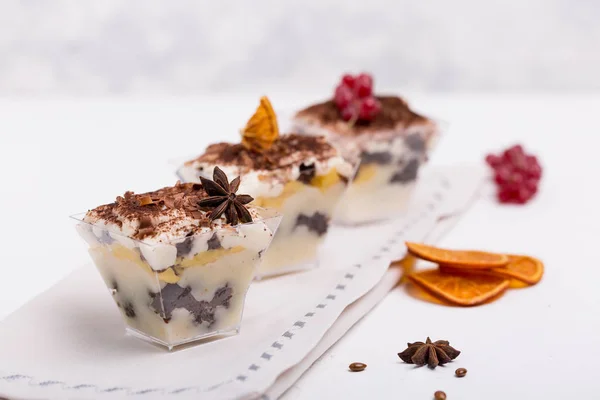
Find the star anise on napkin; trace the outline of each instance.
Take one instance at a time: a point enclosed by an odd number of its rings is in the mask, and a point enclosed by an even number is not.
[[[245,223],[252,222],[252,217],[245,205],[254,200],[252,196],[246,195],[236,194],[240,184],[240,177],[235,178],[229,183],[227,176],[219,167],[215,167],[213,173],[213,181],[200,177],[201,182],[209,197],[202,199],[198,202],[198,207],[209,208],[214,208],[209,217],[212,220],[218,219],[224,212],[228,223],[234,225],[240,223]]]
[[[448,341],[440,340],[432,342],[428,336],[425,342],[407,343],[407,349],[397,355],[404,361],[404,362],[421,366],[427,364],[431,369],[455,359],[461,352],[450,346]]]

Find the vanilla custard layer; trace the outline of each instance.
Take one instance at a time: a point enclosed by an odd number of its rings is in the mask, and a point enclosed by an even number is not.
[[[341,224],[354,225],[392,218],[406,211],[417,181],[417,171],[426,160],[428,154],[435,142],[438,135],[438,126],[432,122],[414,125],[396,130],[383,130],[359,134],[339,133],[330,127],[326,127],[317,122],[298,117],[294,122],[294,130],[306,135],[324,135],[346,157],[350,159],[361,158],[361,163],[356,175],[335,212],[334,221]],[[407,168],[408,163],[416,163],[416,168]]]
[[[186,260],[186,265],[179,268],[177,276],[172,269],[161,272],[155,272],[139,258],[139,253],[117,244],[91,247],[89,251],[105,283],[109,287],[127,325],[136,330],[161,341],[168,345],[175,345],[196,338],[213,334],[218,331],[222,332],[237,330],[241,319],[245,295],[254,274],[255,267],[259,257],[257,253],[239,246],[231,249],[219,249],[206,251]],[[191,288],[191,293],[196,300],[210,302],[219,289],[226,287],[231,289],[231,298],[226,306],[217,306],[214,310],[214,323],[197,323],[192,314],[184,308],[175,308],[172,312],[170,320],[166,321],[153,307],[156,303],[154,299],[165,286],[173,283],[174,277],[181,288]],[[160,299],[157,303],[162,307]]]
[[[208,250],[197,254],[191,258],[183,258],[178,264],[161,271],[153,271],[148,264],[141,259],[140,254],[119,244],[114,244],[109,247],[115,258],[122,260],[129,260],[135,263],[141,268],[145,270],[150,274],[156,274],[159,280],[168,283],[177,283],[181,279],[182,271],[186,268],[203,266],[214,262],[226,255],[238,253],[246,249],[239,245],[229,249],[222,248],[218,249]]]
[[[335,208],[346,189],[346,185],[333,170],[330,174],[314,177],[310,186],[297,181],[290,181],[285,185],[281,195],[273,197],[261,197],[255,200],[256,205],[267,208],[274,208],[282,213],[283,218],[276,234],[258,269],[257,277],[264,277],[312,267],[317,257],[317,251],[326,236],[326,232],[317,231],[303,224],[298,224],[299,219],[317,216],[324,219],[327,225],[327,229]]]
[[[354,181],[349,187],[343,199],[336,208],[333,219],[338,223],[352,225],[360,224],[369,221],[383,220],[403,212],[408,208],[413,190],[416,184],[415,180],[403,183],[389,184],[389,182],[398,171],[398,167],[387,165],[367,164],[361,166]]]

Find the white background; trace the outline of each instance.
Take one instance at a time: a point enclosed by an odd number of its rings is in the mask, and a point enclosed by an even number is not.
[[[0,5],[0,95],[161,94],[179,95],[226,91],[230,92],[283,89],[291,91],[332,89],[342,71],[373,71],[378,89],[400,88],[406,90],[449,91],[592,91],[600,89],[600,3],[594,0],[381,0],[359,1],[337,0],[222,0],[127,0],[1,0]]]
[[[442,244],[451,247],[469,247],[536,255],[546,262],[546,274],[542,282],[533,288],[510,292],[493,304],[471,309],[449,308],[426,303],[408,296],[402,286],[396,290],[314,366],[288,394],[291,399],[338,398],[430,398],[435,390],[442,389],[454,399],[594,398],[597,392],[597,361],[600,357],[600,303],[598,255],[599,223],[597,174],[600,170],[598,158],[600,96],[553,95],[408,95],[417,108],[449,122],[450,129],[431,158],[432,165],[481,162],[486,152],[519,142],[539,156],[545,170],[539,196],[525,207],[499,206],[487,192]],[[207,143],[223,139],[235,140],[238,129],[255,109],[257,97],[199,97],[164,100],[5,100],[0,102],[0,167],[3,181],[0,187],[0,242],[2,246],[0,318],[86,261],[86,249],[66,217],[111,200],[128,189],[139,191],[173,183],[175,166],[169,166],[167,160],[200,152]],[[418,369],[399,363],[396,355],[408,343],[429,337],[448,340],[463,352],[454,365],[432,371],[425,368]],[[272,100],[277,109],[292,110],[315,98],[272,93]],[[347,371],[347,364],[356,361],[368,363],[367,370],[357,375]],[[468,376],[460,381],[452,376],[456,366],[469,368]]]

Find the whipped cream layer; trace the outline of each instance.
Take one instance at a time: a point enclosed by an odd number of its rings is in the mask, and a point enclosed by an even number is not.
[[[346,180],[350,180],[354,172],[354,167],[344,159],[336,148],[330,144],[322,137],[309,137],[292,134],[281,136],[275,143],[272,148],[262,153],[253,152],[244,148],[241,144],[219,143],[209,146],[204,154],[193,160],[188,161],[179,169],[178,174],[181,179],[186,182],[199,182],[199,176],[211,178],[214,167],[219,166],[229,177],[242,176],[240,192],[247,193],[255,197],[275,197],[281,195],[287,182],[301,180],[310,168],[310,174],[314,176],[321,176],[329,174],[333,169]]]
[[[189,254],[195,254],[211,249],[211,240],[217,241],[227,248],[236,246],[239,242],[244,241],[244,246],[252,248],[253,240],[243,238],[249,234],[256,239],[256,252],[264,249],[264,236],[272,236],[272,232],[262,218],[261,212],[256,207],[246,206],[255,223],[232,226],[227,223],[224,215],[212,222],[207,215],[212,211],[199,208],[196,204],[199,200],[208,196],[200,184],[182,184],[178,183],[174,186],[143,194],[126,193],[123,197],[119,196],[114,203],[100,206],[87,212],[83,219],[86,224],[79,224],[77,228],[82,237],[91,245],[102,243],[108,245],[116,242],[129,249],[136,249],[154,271],[164,270],[176,264],[176,260]]]

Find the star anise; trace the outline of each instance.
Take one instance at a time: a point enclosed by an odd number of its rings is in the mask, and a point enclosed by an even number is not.
[[[428,336],[425,342],[407,343],[408,348],[397,355],[404,361],[404,362],[420,366],[428,364],[429,368],[434,368],[455,359],[461,352],[450,346],[448,341],[440,340],[432,342]]]
[[[229,183],[227,176],[219,167],[215,167],[213,173],[213,181],[200,177],[203,186],[209,197],[202,199],[198,202],[198,207],[209,208],[214,208],[209,217],[211,220],[215,220],[225,213],[226,219],[230,224],[235,225],[240,222],[245,223],[252,222],[252,217],[245,205],[254,200],[250,195],[235,195],[240,185],[240,177],[235,178]]]

